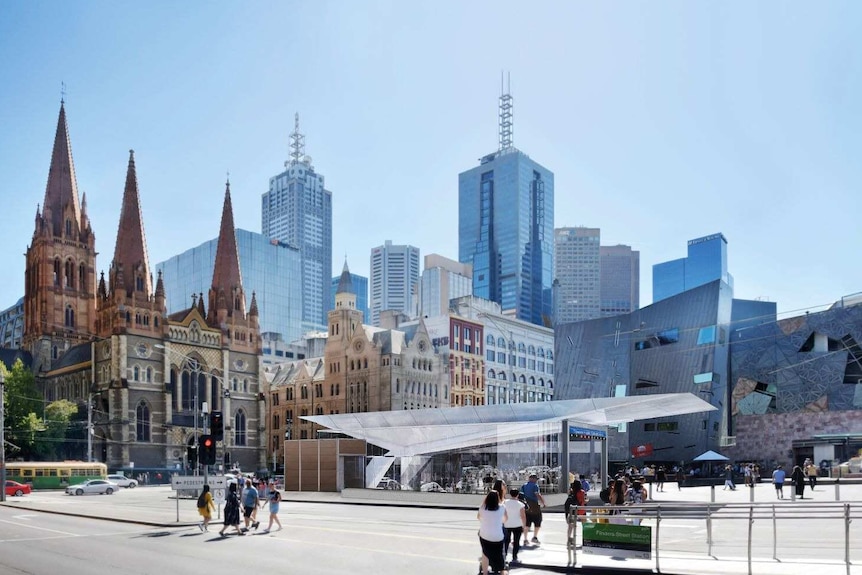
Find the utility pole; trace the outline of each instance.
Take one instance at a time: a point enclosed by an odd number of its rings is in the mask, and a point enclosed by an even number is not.
[[[5,375],[2,367],[0,367],[0,482],[4,486],[0,492],[0,502],[5,502],[6,498],[6,471],[5,448],[5,436],[4,432],[5,422],[5,408],[4,404],[5,394]]]
[[[203,427],[203,435],[206,436],[207,434],[207,424],[208,404],[204,401],[202,405]],[[208,464],[203,464],[204,472],[204,484],[206,485],[208,482]],[[199,451],[198,461],[200,461],[200,456],[201,452]]]
[[[94,432],[92,420],[92,394],[89,394],[87,404],[87,414],[88,418],[87,423],[87,462],[93,462],[92,451],[92,439]]]

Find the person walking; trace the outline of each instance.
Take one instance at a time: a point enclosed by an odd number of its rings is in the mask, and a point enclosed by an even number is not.
[[[805,469],[805,471],[809,481],[809,486],[812,492],[816,485],[817,481],[819,468],[813,462],[809,462]]]
[[[204,532],[208,531],[208,524],[210,523],[212,516],[212,512],[215,508],[209,485],[205,484],[197,501],[197,508],[199,513],[203,519],[198,525],[201,531]]]
[[[508,554],[508,550],[511,545],[512,548],[512,563],[514,564],[519,562],[518,556],[521,545],[521,537],[526,527],[526,505],[519,500],[519,493],[518,489],[513,489],[509,491],[510,498],[505,500],[504,504],[507,514],[507,518],[504,524],[505,533],[504,542],[504,559]]]
[[[240,529],[239,525],[240,521],[240,502],[237,493],[237,487],[236,483],[231,483],[228,490],[224,512],[224,522],[223,527],[218,534],[223,537],[225,536],[225,530],[229,527],[234,527],[239,536],[246,535]]]
[[[586,513],[585,507],[586,505],[586,495],[584,490],[579,481],[573,481],[570,487],[568,496],[564,504],[564,508],[567,525],[567,545],[568,549],[574,549],[576,537],[576,524]],[[576,513],[572,514],[572,507],[576,507]]]
[[[791,473],[791,479],[794,485],[795,495],[801,499],[804,499],[804,492],[806,481],[805,475],[800,465],[795,465]]]
[[[663,487],[665,482],[667,478],[667,473],[665,467],[662,465],[660,465],[656,473],[656,485],[657,491],[662,492],[664,491]]]
[[[735,485],[733,481],[733,469],[730,464],[726,464],[724,469],[725,473],[725,482],[723,490],[728,490],[726,489],[734,490],[736,489]]]
[[[539,544],[538,536],[542,523],[542,509],[545,505],[545,501],[540,491],[537,474],[533,473],[528,478],[528,482],[523,485],[521,491],[527,506],[526,515],[526,527],[524,531],[524,541],[526,546],[528,538],[530,525],[534,528],[533,532],[532,543]]]
[[[260,523],[255,519],[257,510],[259,507],[259,493],[250,479],[246,479],[245,488],[242,493],[243,512],[245,527],[245,531],[248,531],[250,524],[253,529],[257,529]]]
[[[783,485],[786,478],[786,473],[783,469],[781,465],[778,465],[773,472],[772,477],[773,483],[775,487],[776,493],[778,499],[783,499]]]
[[[272,481],[269,486],[268,498],[269,508],[269,522],[263,533],[269,533],[274,522],[278,524],[278,530],[283,529],[278,516],[281,499],[280,493],[276,488]]]
[[[509,575],[505,564],[503,551],[504,545],[503,539],[504,525],[508,517],[505,507],[500,504],[498,493],[490,488],[483,502],[478,511],[477,518],[480,522],[479,535],[480,543],[482,550],[481,567],[482,575],[489,575],[489,567],[496,573],[503,575]]]

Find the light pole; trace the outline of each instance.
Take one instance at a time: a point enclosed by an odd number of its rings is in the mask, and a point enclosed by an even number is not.
[[[0,483],[2,483],[2,491],[0,491],[0,502],[5,502],[6,498],[6,471],[5,448],[5,435],[4,431],[5,425],[5,374],[3,368],[0,366]]]
[[[291,440],[292,424],[292,418],[287,418],[285,421],[286,427],[285,432],[284,455],[284,462],[283,469],[284,481],[283,490],[287,491],[287,442]]]

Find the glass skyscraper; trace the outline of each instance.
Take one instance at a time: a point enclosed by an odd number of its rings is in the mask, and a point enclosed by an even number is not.
[[[390,240],[386,240],[384,245],[372,249],[370,259],[371,300],[370,305],[371,316],[370,320],[371,325],[378,326],[381,312],[389,310],[396,310],[408,315],[412,314],[414,309],[413,300],[414,288],[419,280],[420,270],[420,253],[418,248],[408,245],[393,245]]]
[[[480,165],[459,174],[459,262],[473,264],[473,295],[500,303],[504,314],[539,325],[550,326],[553,311],[552,284],[554,277],[553,247],[554,229],[554,174],[512,146],[482,157]]]
[[[557,282],[555,321],[561,323],[586,320],[600,317],[601,270],[600,263],[600,229],[584,227],[567,227],[556,229],[554,235],[555,278]]]
[[[691,289],[708,283],[715,280],[721,280],[733,288],[733,276],[728,272],[727,261],[727,241],[721,232],[694,239],[688,241],[688,257],[653,265],[653,302],[657,302]]]
[[[605,317],[628,313],[637,310],[639,306],[639,252],[626,245],[617,245],[613,246],[600,246],[601,279],[600,284],[601,308],[601,317]]]
[[[243,288],[247,298],[246,309],[250,306],[252,292],[256,295],[259,311],[260,331],[281,333],[286,341],[293,341],[301,337],[305,332],[302,320],[302,292],[300,255],[299,251],[285,244],[251,231],[236,229],[236,238]],[[168,314],[191,308],[193,294],[207,294],[212,284],[218,237],[155,265],[162,274],[166,295]]]
[[[286,170],[270,179],[269,191],[262,196],[262,232],[264,236],[275,239],[297,248],[301,254],[303,303],[302,318],[306,330],[325,330],[330,303],[333,299],[331,293],[332,255],[332,201],[331,192],[325,189],[323,175],[316,173],[309,156],[305,155],[305,135],[299,134],[298,114],[295,121],[295,130],[291,135],[291,159],[285,163]]]
[[[354,273],[348,272],[351,279],[353,291],[356,296],[356,309],[363,313],[363,322],[367,323],[370,322],[368,303],[368,278]],[[327,311],[335,309],[335,295],[341,276],[332,277],[331,284],[331,291],[332,295],[329,303],[329,307]]]

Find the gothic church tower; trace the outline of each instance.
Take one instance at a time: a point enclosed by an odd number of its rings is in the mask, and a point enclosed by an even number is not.
[[[36,212],[34,234],[26,252],[23,347],[33,353],[35,373],[49,371],[54,363],[72,346],[89,341],[95,333],[96,284],[95,279],[96,258],[95,239],[86,210],[86,196],[82,203],[79,198],[64,105],[62,100],[56,131],[44,202]]]

